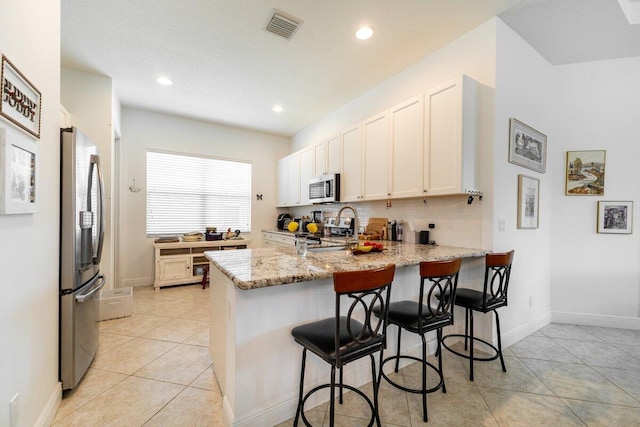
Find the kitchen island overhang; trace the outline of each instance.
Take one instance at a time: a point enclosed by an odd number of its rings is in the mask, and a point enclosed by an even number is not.
[[[421,261],[464,258],[460,276],[460,286],[480,283],[484,273],[484,256],[488,250],[443,246],[418,245],[386,242],[384,252],[353,255],[348,250],[310,253],[305,257],[297,256],[293,247],[275,247],[204,253],[210,261],[210,350],[214,366],[214,372],[222,393],[225,422],[231,426],[260,426],[277,424],[294,416],[297,402],[301,350],[290,335],[291,328],[304,323],[333,316],[335,311],[332,275],[336,271],[366,270],[394,263],[397,267],[391,293],[392,300],[417,298],[419,278],[418,266]],[[354,362],[344,368],[345,383],[358,387],[371,381],[370,367],[365,363]],[[308,387],[327,382],[327,365],[311,356],[307,362],[306,383]],[[417,339],[403,341],[403,349],[409,352],[418,351],[421,342]],[[328,394],[309,401],[307,407],[312,407],[328,398]],[[390,342],[395,342],[396,330],[392,327],[388,331]]]

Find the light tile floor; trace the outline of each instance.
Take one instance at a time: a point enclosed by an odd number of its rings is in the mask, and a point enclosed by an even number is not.
[[[558,324],[551,324],[504,350],[508,373],[501,372],[499,361],[475,363],[475,382],[468,381],[468,362],[445,351],[444,362],[447,393],[435,392],[428,396],[429,424],[422,423],[420,396],[399,391],[383,381],[380,398],[383,426],[441,426],[635,426],[640,425],[640,331]],[[131,317],[100,322],[101,342],[95,361],[78,387],[65,395],[54,422],[54,426],[223,426],[221,396],[214,378],[209,353],[208,290],[196,285],[161,289],[158,293],[150,287],[134,288],[133,313]],[[368,414],[363,402],[351,393],[345,396],[345,404],[336,406],[336,426],[367,426]],[[397,382],[415,388],[421,379],[419,365],[413,364],[392,375]],[[307,416],[314,426],[328,425],[328,404],[307,411]],[[292,418],[277,427],[293,426]],[[369,384],[361,388],[367,394],[371,393]]]

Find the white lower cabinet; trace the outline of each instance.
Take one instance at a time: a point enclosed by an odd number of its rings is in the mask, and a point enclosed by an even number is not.
[[[295,246],[295,240],[296,238],[294,234],[287,234],[283,232],[275,232],[263,231],[263,239],[264,243],[268,245],[291,246]]]
[[[241,249],[245,249],[251,240],[244,239],[242,240],[231,240],[209,241],[162,243],[154,243],[155,261],[155,273],[154,288],[158,289],[162,287],[182,284],[197,283],[202,281],[203,275],[205,268],[209,266],[209,261],[203,252],[220,250]]]

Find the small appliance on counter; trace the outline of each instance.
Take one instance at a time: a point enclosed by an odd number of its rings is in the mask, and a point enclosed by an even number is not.
[[[287,213],[283,213],[279,215],[277,219],[277,228],[280,230],[287,230],[287,227],[289,223],[292,219],[291,215]]]
[[[340,218],[339,223],[336,223],[336,218],[329,218],[325,219],[323,226],[325,231],[324,236],[345,236],[348,234],[352,236],[354,235],[354,221],[350,218],[346,218]]]

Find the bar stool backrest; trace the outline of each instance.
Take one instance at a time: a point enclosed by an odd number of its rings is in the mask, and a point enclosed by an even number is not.
[[[425,324],[448,319],[450,317],[453,322],[453,307],[455,303],[455,295],[457,287],[459,272],[462,260],[459,258],[454,260],[421,262],[420,265],[420,274],[421,278],[419,300],[419,313],[418,318],[424,320],[418,323],[418,327],[419,333],[423,333],[422,329]],[[447,298],[441,298],[441,295],[447,295]],[[427,312],[424,311],[426,307]]]
[[[342,363],[341,352],[347,353],[350,347],[359,347],[370,342],[375,346],[382,345],[386,332],[390,291],[395,272],[395,265],[391,264],[383,268],[361,271],[337,272],[333,274],[334,288],[336,295],[336,332],[335,337],[336,359],[339,367]],[[341,299],[348,299],[350,303],[346,318],[341,315]],[[378,317],[373,315],[373,307],[381,307],[382,316]],[[344,345],[346,333],[348,337],[348,343]],[[366,353],[368,350],[360,349]],[[351,327],[356,324],[356,328]]]
[[[514,250],[503,253],[491,253],[486,255],[486,264],[484,284],[483,310],[489,310],[501,306],[507,305],[507,293],[509,284],[511,268],[514,255]]]

